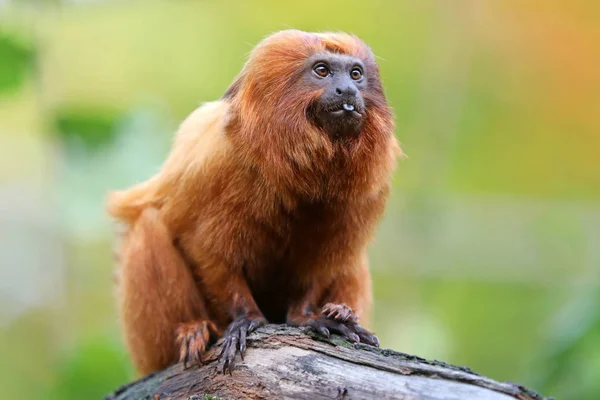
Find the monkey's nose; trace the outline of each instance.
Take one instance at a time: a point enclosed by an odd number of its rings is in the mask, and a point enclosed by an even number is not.
[[[338,96],[346,95],[355,96],[357,93],[357,89],[352,86],[347,86],[345,87],[336,87],[335,92]]]

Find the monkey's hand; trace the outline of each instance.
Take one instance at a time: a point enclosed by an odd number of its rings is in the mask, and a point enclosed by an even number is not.
[[[211,336],[218,336],[219,333],[216,327],[211,321],[202,320],[183,324],[179,326],[176,332],[176,341],[180,351],[179,362],[183,362],[185,369],[190,365],[202,365],[202,356],[207,346]]]
[[[222,370],[224,374],[227,370],[231,375],[237,351],[239,350],[242,361],[247,346],[246,339],[248,333],[250,333],[266,322],[265,318],[263,316],[251,317],[246,314],[235,319],[228,327],[223,337],[224,340],[221,351],[218,359],[223,361]]]
[[[351,308],[343,304],[328,303],[322,308],[320,316],[308,315],[292,318],[288,318],[288,323],[298,326],[307,326],[311,328],[315,331],[329,338],[331,332],[337,333],[352,342],[358,343],[359,342],[374,346],[379,347],[379,341],[376,336],[364,328],[357,322],[358,318]]]

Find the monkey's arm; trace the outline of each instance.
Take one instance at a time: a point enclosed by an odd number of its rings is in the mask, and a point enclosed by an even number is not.
[[[371,282],[366,255],[365,251],[361,256],[352,267],[347,269],[342,273],[337,275],[328,286],[324,287],[320,282],[315,282],[300,301],[291,307],[288,313],[287,321],[290,325],[301,326],[307,326],[328,337],[331,331],[342,335],[354,342],[361,342],[379,347],[379,341],[377,337],[359,324],[359,317],[367,320],[371,301]]]
[[[209,261],[200,266],[198,272],[201,277],[202,283],[207,295],[216,311],[215,315],[220,316],[219,325],[229,324],[223,336],[224,344],[218,358],[222,361],[223,372],[231,372],[237,351],[243,356],[246,349],[246,335],[263,324],[267,321],[256,304],[243,273],[222,263]]]

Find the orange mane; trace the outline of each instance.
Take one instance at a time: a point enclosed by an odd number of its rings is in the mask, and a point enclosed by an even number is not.
[[[365,189],[364,184],[378,184],[386,179],[394,161],[397,145],[392,146],[394,126],[391,110],[387,105],[380,81],[379,70],[371,50],[365,43],[355,36],[343,33],[310,33],[294,30],[285,30],[268,37],[254,49],[240,74],[225,95],[232,105],[227,132],[238,153],[248,164],[257,165],[271,183],[286,191],[290,191],[314,198],[324,195],[338,197],[350,196]],[[308,106],[322,94],[318,91],[304,85],[300,80],[308,58],[315,54],[329,52],[351,55],[360,59],[364,64],[369,74],[367,90],[363,93],[367,115],[359,137],[354,141],[336,143],[312,123],[307,115]],[[391,147],[395,150],[389,155]]]

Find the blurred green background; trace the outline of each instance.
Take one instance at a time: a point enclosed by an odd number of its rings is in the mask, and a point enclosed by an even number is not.
[[[106,193],[149,177],[161,166],[178,123],[201,102],[220,98],[254,44],[270,32],[291,27],[307,30],[344,30],[360,35],[377,53],[387,94],[397,116],[397,135],[409,157],[396,170],[393,195],[371,252],[375,299],[375,327],[383,346],[470,367],[493,378],[516,381],[559,399],[599,399],[600,389],[600,1],[502,0],[306,1],[5,1],[0,1],[0,373],[2,398],[95,399],[134,377],[120,335],[113,295],[113,225],[102,209]]]

